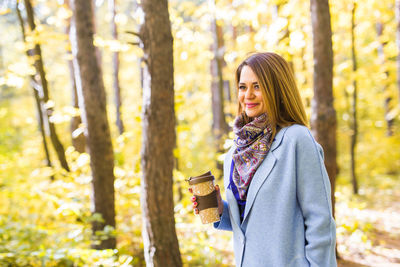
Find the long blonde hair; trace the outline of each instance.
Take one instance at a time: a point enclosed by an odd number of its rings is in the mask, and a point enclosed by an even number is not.
[[[297,124],[308,126],[307,118],[303,104],[295,80],[294,75],[291,68],[284,58],[275,53],[269,52],[263,53],[254,53],[244,60],[238,67],[236,71],[236,84],[239,84],[241,72],[244,66],[249,66],[255,74],[260,85],[266,109],[273,131],[272,136],[274,137],[277,132],[277,127],[284,127]],[[244,117],[247,123],[252,120],[246,116],[239,101],[238,106],[238,114]]]

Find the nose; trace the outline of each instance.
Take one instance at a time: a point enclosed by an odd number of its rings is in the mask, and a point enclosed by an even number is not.
[[[250,99],[254,96],[253,91],[251,88],[249,88],[246,90],[245,97],[246,99]]]

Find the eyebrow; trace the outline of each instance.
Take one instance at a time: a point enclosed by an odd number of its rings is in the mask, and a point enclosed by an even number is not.
[[[239,84],[246,84],[243,82],[239,82]],[[258,84],[258,82],[254,82],[251,84]]]

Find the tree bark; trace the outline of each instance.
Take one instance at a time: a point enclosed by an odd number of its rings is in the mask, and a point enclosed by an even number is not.
[[[121,110],[122,104],[121,97],[121,93],[119,81],[119,63],[120,65],[119,56],[119,52],[117,51],[113,53],[113,84],[115,97],[116,117],[116,123],[120,133],[121,135],[124,131],[124,127],[123,122],[121,116]],[[109,5],[110,11],[112,15],[111,22],[111,28],[112,36],[115,41],[118,41],[118,34],[117,27],[115,21],[116,11],[115,7],[116,3],[115,4],[116,0],[109,0]]]
[[[93,232],[102,231],[105,226],[110,226],[115,227],[114,180],[114,158],[109,125],[107,117],[106,104],[106,95],[101,70],[93,43],[93,12],[91,1],[83,0],[71,0],[71,6],[73,11],[72,28],[77,31],[70,34],[74,60],[74,64],[76,84],[78,91],[79,105],[82,112],[82,119],[86,127],[85,134],[90,156],[90,163],[92,174],[94,212],[101,215],[103,220],[93,222]],[[113,236],[101,241],[100,244],[95,243],[93,247],[97,249],[115,248],[116,244],[116,240]]]
[[[312,107],[311,126],[313,134],[324,150],[325,156],[325,163],[328,174],[330,178],[331,186],[331,194],[333,214],[335,213],[335,200],[334,196],[335,190],[335,183],[337,171],[336,154],[336,112],[333,105],[333,94],[332,90],[333,76],[333,64],[332,37],[330,18],[329,5],[328,0],[311,0],[311,13],[313,40],[314,74],[313,72],[314,94],[312,102]]]
[[[300,54],[301,62],[301,71],[304,75],[304,79],[301,84],[300,87],[300,88],[304,88],[309,82],[309,81],[306,74],[307,74],[307,67],[305,57],[306,51],[306,47],[304,46],[301,50]],[[306,107],[310,107],[311,105],[311,98],[307,96],[305,99],[305,105]]]
[[[287,23],[285,27],[282,31],[283,33],[280,38],[276,40],[276,46],[277,46],[283,41],[287,42],[286,43],[285,45],[289,45],[289,40],[291,32],[290,31],[290,27],[291,17],[292,16],[288,15],[285,18],[287,19]],[[279,2],[281,3],[274,4],[272,10],[272,21],[276,20],[280,18],[279,12],[282,6],[288,4],[285,2]],[[295,74],[295,70],[293,60],[293,55],[288,50],[287,61],[292,70],[293,74]]]
[[[70,128],[72,144],[76,151],[81,153],[85,152],[86,142],[83,128],[80,126],[82,122],[81,115],[71,117]],[[79,109],[78,96],[76,85],[75,73],[72,59],[68,59],[68,66],[70,75],[71,87],[72,105],[75,109]],[[67,22],[66,33],[69,37],[71,30],[71,18],[69,18]],[[69,1],[65,1],[69,8]],[[77,32],[74,28],[71,32]],[[69,54],[72,51],[68,51]]]
[[[351,125],[351,145],[350,149],[351,159],[351,172],[353,189],[353,193],[358,195],[358,185],[356,171],[356,151],[358,132],[357,108],[357,79],[356,75],[357,71],[357,63],[355,47],[355,35],[354,31],[355,27],[355,18],[356,4],[357,3],[353,2],[352,14],[351,19],[351,44],[353,72],[354,76],[353,81],[353,92],[351,114],[352,114]]]
[[[387,127],[386,135],[389,136],[393,136],[394,117],[390,115],[390,113],[392,98],[388,89],[388,85],[385,81],[382,86],[382,91],[385,97],[384,104],[385,115],[385,119]],[[380,63],[381,67],[382,66],[386,66],[386,61],[384,53],[384,46],[388,43],[386,42],[382,42],[381,38],[383,34],[383,31],[384,27],[383,23],[379,21],[379,22],[376,23],[377,37],[378,35],[379,44],[377,50]],[[384,72],[387,78],[389,75],[389,71],[385,68],[385,72]]]
[[[70,171],[68,164],[66,160],[64,148],[60,141],[56,132],[55,125],[49,119],[54,111],[53,107],[47,106],[43,111],[43,115],[46,116],[46,121],[48,125],[50,136],[51,141],[55,150],[61,165],[65,170]],[[42,100],[44,107],[48,103],[50,99],[49,95],[47,79],[46,78],[40,45],[36,43],[34,47],[34,53],[35,61],[34,65],[38,74],[40,78],[41,88],[40,97]],[[34,22],[34,14],[32,6],[30,0],[24,0],[27,15],[27,19],[31,32],[35,31],[36,26]]]
[[[143,77],[143,126],[141,160],[141,164],[143,176],[141,184],[141,202],[143,218],[143,237],[146,266],[182,266],[175,226],[172,184],[173,180],[172,172],[174,163],[173,152],[176,137],[175,128],[174,95],[173,66],[173,40],[169,17],[167,0],[142,0],[142,8],[146,17],[141,28],[141,38],[143,43],[145,63]]]
[[[398,51],[398,53],[396,61],[397,61],[397,78],[398,96],[399,98],[398,105],[400,109],[400,0],[396,0],[395,3],[395,13],[397,25],[396,30],[396,41],[399,53]]]
[[[93,13],[92,20],[93,30],[93,34],[94,36],[97,32],[97,26],[98,26],[96,22],[96,4],[96,0],[87,0],[91,2]],[[95,47],[96,51],[96,55],[98,62],[98,63],[101,69],[101,67],[103,62],[102,59],[102,54],[101,50],[97,47]]]
[[[3,56],[3,48],[0,44],[0,75],[3,75],[4,71],[4,67]]]
[[[85,152],[86,150],[86,142],[85,138],[84,131],[80,126],[82,123],[81,115],[71,117],[70,128],[72,140],[72,145],[74,146],[75,150],[81,153]],[[74,108],[79,109],[78,93],[77,90],[75,77],[74,73],[75,73],[73,64],[72,60],[68,60],[68,65],[70,73],[70,78],[72,85],[72,104]]]
[[[224,58],[224,52],[223,31],[221,27],[217,23],[216,19],[213,17],[211,24],[211,32],[213,36],[213,42],[211,46],[211,49],[214,55],[210,65],[212,80],[211,84],[212,102],[212,113],[213,115],[212,130],[214,138],[214,141],[217,153],[224,153],[223,142],[224,137],[229,133],[229,127],[225,120],[224,105],[224,87],[223,72],[222,70],[225,63]],[[219,169],[221,174],[223,172],[223,166],[222,162],[217,161],[217,169]]]
[[[38,91],[40,91],[39,85],[36,80],[34,75],[31,75],[30,77],[37,110],[38,124],[40,133],[41,133],[43,148],[45,153],[46,161],[46,166],[51,167],[52,167],[52,164],[50,155],[47,143],[43,116],[42,102],[39,95]],[[21,29],[23,43],[24,42],[25,44],[26,40],[26,36],[24,23],[18,4],[17,4],[16,8],[17,14]],[[33,57],[35,52],[31,49],[26,51],[26,55],[29,57]],[[51,176],[51,179],[54,180],[54,176]]]
[[[229,127],[225,120],[224,107],[224,85],[223,74],[222,69],[225,64],[224,57],[224,51],[223,32],[221,27],[217,25],[217,21],[213,19],[211,27],[213,38],[212,50],[214,57],[211,63],[211,68],[212,82],[211,86],[212,90],[212,102],[213,122],[212,126],[215,137],[219,140],[223,135],[228,133]]]

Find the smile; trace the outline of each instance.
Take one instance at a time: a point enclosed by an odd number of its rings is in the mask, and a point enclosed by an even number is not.
[[[253,108],[257,106],[259,104],[253,103],[249,104],[245,104],[246,106],[246,108]]]

